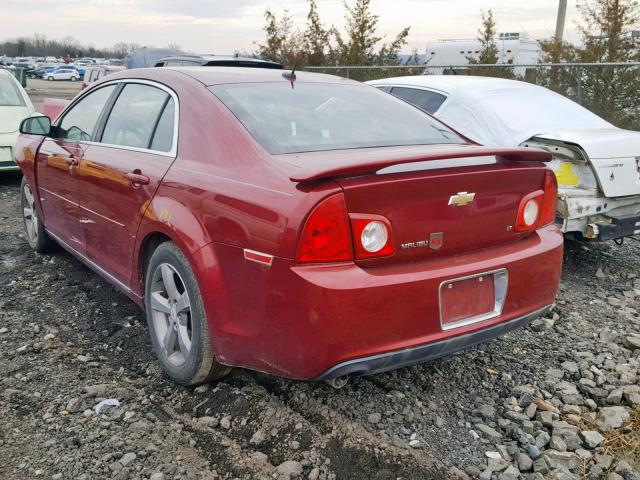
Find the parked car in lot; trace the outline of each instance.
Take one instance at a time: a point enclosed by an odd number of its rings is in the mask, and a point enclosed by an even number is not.
[[[46,74],[47,74],[53,71],[56,67],[50,66],[41,66],[39,67],[38,67],[34,70],[28,73],[28,77],[32,79],[40,78],[44,78]]]
[[[424,75],[376,80],[368,83],[403,99],[430,113],[470,139],[484,145],[499,145],[541,148],[554,154],[549,166],[555,171],[559,185],[558,220],[562,229],[568,236],[593,240],[610,240],[640,234],[640,133],[620,129],[569,99],[542,87],[518,81],[485,77]]]
[[[120,66],[113,66],[105,65],[103,66],[91,66],[87,68],[83,77],[82,89],[86,88],[104,76],[124,70],[124,67]]]
[[[78,70],[74,67],[62,66],[63,67],[58,67],[44,75],[43,78],[50,81],[59,80],[66,80],[75,81],[80,80],[81,76]]]
[[[14,151],[19,132],[19,127],[22,120],[34,114],[35,110],[27,94],[11,72],[7,70],[0,69],[0,171],[15,170],[19,168],[14,161]]]
[[[73,62],[75,63],[68,65],[71,67],[75,68],[80,76],[80,78],[83,78],[85,74],[86,69],[89,63],[85,62]]]
[[[25,74],[25,75],[30,76],[31,72],[35,71],[37,67],[33,64],[28,62],[14,62],[13,65],[14,68],[19,68],[23,70]]]
[[[336,77],[305,72],[292,75],[269,69],[170,67],[123,71],[106,77],[82,92],[52,124],[46,116],[24,121],[16,158],[24,174],[22,196],[26,236],[33,249],[45,252],[53,239],[145,308],[153,346],[167,374],[178,383],[195,384],[222,376],[233,365],[296,379],[338,380],[351,375],[369,374],[426,361],[501,335],[548,311],[555,298],[562,263],[563,237],[554,222],[556,193],[555,175],[542,163],[552,158],[548,152],[534,149],[473,146],[438,121],[406,103],[366,85]]]

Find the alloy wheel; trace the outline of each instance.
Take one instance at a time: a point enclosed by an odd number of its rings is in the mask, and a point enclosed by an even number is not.
[[[192,350],[192,342],[193,336],[191,313],[191,304],[185,284],[177,270],[170,263],[162,263],[155,270],[152,277],[150,300],[151,312],[155,332],[161,352],[169,362],[178,367],[182,366],[187,362]]]
[[[26,233],[31,244],[36,244],[38,237],[38,217],[33,194],[28,184],[25,184],[23,190],[24,203],[23,206],[23,218],[24,220]]]

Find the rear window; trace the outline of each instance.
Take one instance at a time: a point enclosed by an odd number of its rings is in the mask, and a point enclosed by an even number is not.
[[[25,104],[24,100],[18,87],[13,79],[7,75],[0,75],[0,106],[24,106]]]
[[[234,114],[259,143],[272,154],[276,154],[373,147],[438,144],[461,144],[465,143],[456,133],[418,109],[370,86],[311,83],[295,83],[293,88],[289,82],[273,83],[230,84],[208,87]]]

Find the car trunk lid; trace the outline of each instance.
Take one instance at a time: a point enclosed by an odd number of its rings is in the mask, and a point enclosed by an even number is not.
[[[593,170],[603,194],[608,197],[618,197],[636,195],[640,195],[640,133],[616,128],[608,129],[572,130],[563,130],[548,134],[536,135],[536,138],[558,141],[579,146],[587,156],[586,160],[592,165]]]
[[[0,134],[17,132],[22,120],[31,114],[28,107],[24,106],[4,106],[0,105]]]
[[[354,161],[363,151],[347,152],[344,162],[333,151],[324,174],[321,167],[306,167],[306,176],[299,172],[291,176],[319,179],[329,175],[343,188],[348,214],[383,215],[391,224],[395,252],[392,256],[359,261],[362,266],[449,256],[517,240],[528,234],[513,232],[519,204],[525,195],[544,188],[545,166],[536,160],[546,161],[551,157],[548,153],[531,149],[490,149],[478,147],[450,148],[423,148],[422,154],[416,148],[408,155],[407,149],[386,149],[385,156],[378,151],[372,152],[369,161]],[[300,164],[312,163],[315,154],[299,155]]]

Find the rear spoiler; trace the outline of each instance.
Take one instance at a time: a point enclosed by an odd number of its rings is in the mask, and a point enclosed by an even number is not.
[[[399,154],[396,150],[393,154],[384,153],[383,149],[370,153],[365,149],[352,150],[352,152],[344,151],[337,155],[333,152],[324,152],[324,158],[300,163],[298,171],[290,176],[290,180],[296,182],[308,182],[327,178],[350,177],[373,173],[390,166],[415,162],[489,156],[494,156],[499,160],[549,162],[552,158],[551,153],[542,150],[526,148],[486,147],[471,145],[440,145],[421,149],[420,152],[413,150]]]

